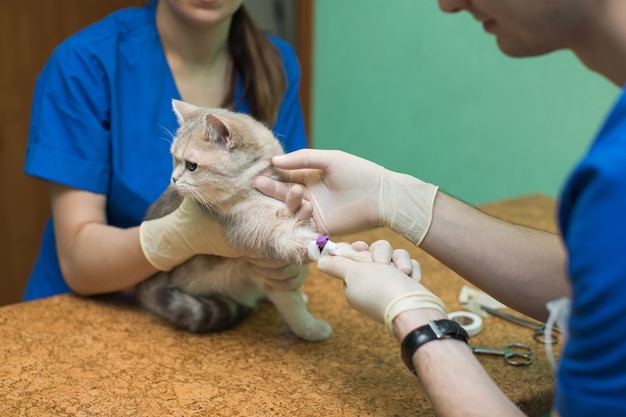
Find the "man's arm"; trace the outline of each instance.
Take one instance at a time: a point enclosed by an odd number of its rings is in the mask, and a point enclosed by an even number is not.
[[[431,227],[420,247],[475,285],[510,307],[544,322],[547,318],[548,312],[545,306],[546,302],[570,294],[570,289],[566,273],[566,252],[561,239],[558,235],[513,224],[492,217],[439,191],[436,199]]]

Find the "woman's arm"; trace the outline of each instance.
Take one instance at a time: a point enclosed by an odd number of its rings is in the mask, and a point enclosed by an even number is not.
[[[158,271],[147,260],[143,254],[139,241],[139,227],[123,229],[108,225],[105,213],[106,196],[51,183],[49,189],[58,256],[62,273],[67,283],[74,292],[85,295],[112,292],[129,288]]]
[[[258,274],[265,278],[265,282],[273,288],[289,290],[299,287],[304,279],[306,267],[284,266],[273,261],[260,259],[233,247],[225,240],[220,225],[206,216],[193,204],[181,204],[177,210],[161,218],[144,222],[141,226],[124,229],[108,225],[105,213],[106,196],[51,183],[49,187],[59,262],[63,276],[70,288],[76,293],[88,295],[118,291],[128,288],[147,278],[159,270],[169,270],[196,254],[207,254],[229,257],[248,256]],[[300,208],[301,215],[309,217],[311,213]],[[290,193],[287,199],[288,208],[294,199]]]

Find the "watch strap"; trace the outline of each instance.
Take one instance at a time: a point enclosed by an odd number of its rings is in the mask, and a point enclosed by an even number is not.
[[[401,355],[402,359],[410,371],[415,375],[417,375],[412,362],[413,355],[419,347],[431,341],[440,339],[451,338],[463,341],[467,344],[469,337],[467,333],[458,322],[446,319],[431,321],[426,325],[418,328],[406,335],[401,344]]]

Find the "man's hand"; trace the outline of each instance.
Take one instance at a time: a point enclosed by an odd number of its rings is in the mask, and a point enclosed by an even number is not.
[[[347,300],[351,307],[364,314],[376,321],[384,323],[387,309],[393,301],[407,294],[416,293],[422,293],[433,294],[420,283],[421,273],[419,264],[414,260],[409,260],[407,251],[399,250],[393,251],[388,241],[377,241],[368,248],[363,242],[357,242],[351,246],[344,243],[338,244],[335,256],[322,256],[317,263],[319,270],[344,281],[344,289]]]
[[[307,149],[272,158],[274,170],[255,179],[255,185],[262,193],[286,202],[293,183],[305,186],[301,200],[312,204],[312,222],[315,229],[319,234],[333,235],[355,232],[383,225],[391,228],[417,245],[420,244],[430,227],[437,187],[410,176],[387,170],[381,166],[369,161],[344,152]],[[298,205],[292,201],[287,205]]]

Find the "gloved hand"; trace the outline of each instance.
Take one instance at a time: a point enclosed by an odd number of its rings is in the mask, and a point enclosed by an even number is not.
[[[145,256],[150,263],[161,271],[168,271],[197,254],[207,254],[228,257],[235,257],[246,256],[243,252],[232,247],[225,239],[222,232],[221,226],[204,213],[191,199],[184,198],[179,207],[171,213],[160,218],[142,222],[140,226],[140,245]]]
[[[299,184],[303,184],[306,188],[304,197],[313,204],[313,225],[318,233],[332,235],[349,233],[383,225],[391,228],[417,245],[421,243],[431,224],[434,201],[438,188],[413,177],[387,170],[381,166],[369,161],[343,152],[306,149],[275,157],[271,160],[276,169],[272,177],[256,177],[255,184],[260,191],[275,198],[285,201],[289,188],[289,184],[282,184],[276,180]]]
[[[248,262],[252,265],[253,270],[260,276],[263,277],[263,283],[267,286],[276,290],[285,291],[289,291],[297,289],[301,287],[308,272],[308,265],[301,266],[293,265],[279,265],[274,262],[265,260],[255,259],[248,258]]]
[[[438,187],[420,180],[412,176],[391,171],[385,169],[383,173],[379,204],[379,215],[381,224],[389,227],[416,245],[419,246],[429,230],[432,220],[434,205]]]
[[[318,260],[317,267],[322,271],[332,276],[342,279],[345,284],[344,289],[346,297],[350,306],[374,320],[385,324],[392,334],[393,321],[401,312],[412,309],[427,308],[438,310],[444,313],[444,306],[442,302],[420,283],[421,275],[420,266],[415,260],[411,260],[412,266],[409,276],[395,266],[394,254],[389,243],[385,241],[377,241],[369,247],[369,251],[360,251],[346,244],[338,244],[335,256],[323,256]]]

